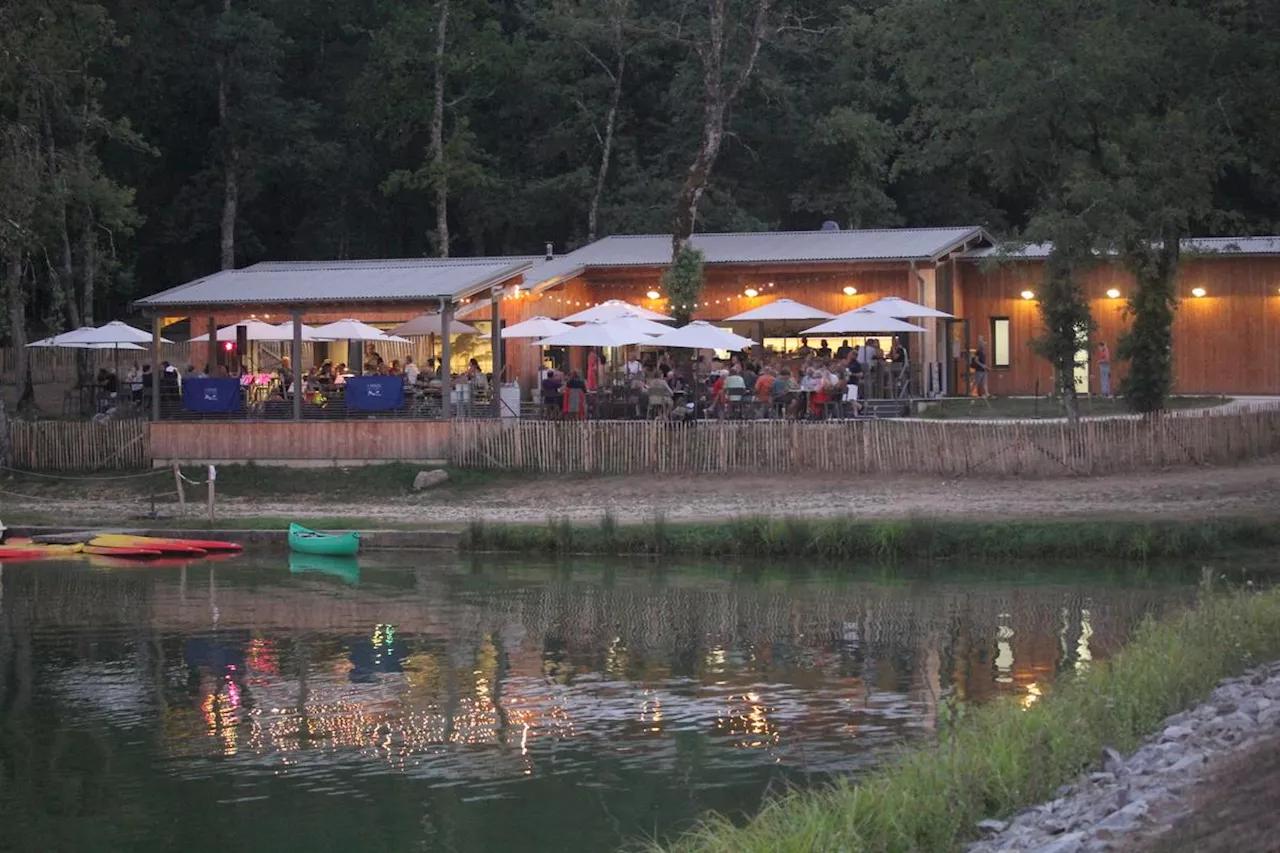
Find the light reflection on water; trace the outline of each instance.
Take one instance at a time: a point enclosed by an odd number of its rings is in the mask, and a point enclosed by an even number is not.
[[[939,705],[951,698],[973,702],[1008,693],[1030,707],[1059,675],[1112,652],[1141,619],[1189,597],[1186,586],[1129,587],[1076,580],[1054,584],[939,580],[885,584],[847,579],[778,579],[630,567],[576,568],[499,565],[479,570],[440,560],[405,568],[368,563],[332,578],[269,560],[243,559],[211,566],[101,572],[53,563],[4,567],[0,596],[0,712],[35,750],[83,732],[92,744],[89,772],[111,777],[101,801],[85,803],[97,849],[221,849],[198,819],[187,832],[146,817],[168,803],[233,805],[242,827],[235,844],[245,850],[366,848],[372,833],[386,850],[596,850],[677,829],[708,807],[735,813],[752,810],[770,786],[817,781],[867,765],[887,746],[936,732]],[[40,799],[23,800],[17,785],[0,789],[0,815],[57,850],[75,825],[52,819]],[[52,753],[36,760],[50,784],[61,784],[65,759]],[[91,820],[97,811],[112,822],[109,833]],[[14,744],[0,738],[0,760]]]

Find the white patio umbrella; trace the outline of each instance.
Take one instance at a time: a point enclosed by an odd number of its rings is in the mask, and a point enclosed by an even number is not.
[[[441,336],[443,329],[443,322],[441,313],[424,313],[392,329],[388,334],[395,336],[425,336],[430,335]],[[479,330],[475,327],[461,321],[454,319],[449,324],[449,335],[472,334],[478,334]]]
[[[757,344],[753,340],[721,329],[705,321],[694,321],[685,326],[668,332],[653,339],[653,345],[668,348],[706,349],[719,350],[740,351]]]
[[[542,346],[618,347],[651,342],[654,337],[625,322],[593,321],[537,342]]]
[[[237,340],[237,326],[245,326],[247,331],[247,339],[251,341],[270,341],[281,340],[278,327],[258,319],[249,318],[218,329],[216,333],[216,340],[222,342]],[[209,337],[207,333],[191,338],[191,342],[208,342]]]
[[[952,319],[954,315],[897,297],[886,297],[861,307],[890,317],[901,318]]]
[[[801,333],[808,336],[848,334],[870,334],[925,333],[925,329],[865,308],[860,308],[845,313],[823,324],[805,330]]]
[[[53,346],[73,346],[85,344],[120,344],[131,343],[145,346],[152,342],[152,334],[120,321],[111,321],[99,327],[84,327],[52,337]],[[173,342],[161,337],[161,343],[171,343]]]
[[[629,314],[648,320],[663,322],[672,322],[675,318],[619,300],[613,299],[560,319],[564,323],[580,323],[611,320]]]
[[[313,329],[314,333],[324,339],[339,340],[374,341],[384,341],[400,343],[410,343],[406,338],[388,334],[372,326],[357,320],[348,318],[321,326]]]
[[[29,343],[25,346],[42,348],[57,347],[63,347],[77,349],[102,350],[129,350],[142,351],[144,347],[131,343],[94,343],[80,344],[74,343],[60,344],[56,342],[56,336],[52,336]]]
[[[765,322],[770,321],[827,319],[835,316],[829,312],[800,303],[788,298],[782,298],[727,318],[725,322]]]
[[[574,327],[563,322],[543,316],[537,316],[503,329],[501,333],[501,338],[543,338],[569,331]]]
[[[259,338],[258,340],[266,341],[291,342],[294,336],[293,321],[286,321],[272,328],[276,331],[276,336]],[[316,335],[315,328],[301,323],[301,339],[305,342],[323,342],[331,339]]]

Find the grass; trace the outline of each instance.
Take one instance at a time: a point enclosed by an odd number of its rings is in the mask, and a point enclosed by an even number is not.
[[[463,531],[462,548],[469,551],[502,551],[564,555],[678,555],[682,557],[730,557],[904,560],[979,558],[986,560],[1100,558],[1137,560],[1215,555],[1228,550],[1280,547],[1280,525],[1261,519],[1223,519],[1196,521],[1050,520],[1019,520],[988,522],[916,518],[903,521],[866,521],[850,518],[743,517],[716,523],[671,523],[659,515],[645,523],[621,525],[609,514],[597,524],[571,524],[568,520],[551,518],[543,525],[495,524],[475,520]]]
[[[821,789],[792,793],[768,803],[750,823],[740,827],[715,815],[665,849],[670,853],[855,853],[859,851],[952,851],[976,836],[974,823],[988,817],[1005,817],[1022,808],[1052,798],[1057,787],[1097,764],[1104,745],[1128,752],[1168,716],[1204,698],[1221,679],[1280,656],[1280,590],[1204,595],[1199,606],[1160,623],[1145,623],[1128,646],[1106,663],[1092,666],[1060,681],[1047,696],[1026,708],[1013,700],[1000,700],[976,709],[948,705],[937,743],[905,752],[857,784],[843,782]]]
[[[920,418],[937,420],[952,419],[1050,419],[1064,417],[1062,403],[1054,397],[992,397],[988,400],[958,398],[946,399],[931,404],[920,412]],[[1079,398],[1081,416],[1123,415],[1132,413],[1124,398],[1090,396]],[[1166,399],[1167,409],[1203,409],[1225,404],[1230,398],[1219,396],[1177,396]]]

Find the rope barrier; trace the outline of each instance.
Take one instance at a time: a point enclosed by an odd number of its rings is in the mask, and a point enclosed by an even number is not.
[[[134,496],[130,498],[120,498],[116,497],[99,499],[91,498],[61,498],[46,496],[32,496],[0,489],[0,496],[16,498],[41,503],[51,502],[83,505],[94,503],[139,503],[152,500],[155,496]]]
[[[99,482],[137,479],[171,473],[166,469],[160,469],[139,473],[123,475],[95,476],[65,476],[12,468],[0,465],[0,470],[16,474],[38,478],[65,481],[90,481]]]

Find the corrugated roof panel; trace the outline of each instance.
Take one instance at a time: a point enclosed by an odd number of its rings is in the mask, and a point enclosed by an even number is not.
[[[691,243],[703,252],[708,264],[805,263],[828,261],[932,260],[975,238],[985,236],[979,225],[947,228],[891,229],[831,231],[730,233],[695,234]],[[671,235],[608,236],[548,263],[526,278],[530,287],[547,284],[585,268],[617,266],[664,266],[671,261]]]
[[[145,307],[209,305],[249,306],[259,304],[344,302],[454,298],[512,277],[532,267],[532,258],[507,258],[441,259],[418,259],[326,262],[264,262],[238,270],[223,271],[136,301]]]
[[[1280,255],[1280,236],[1261,236],[1257,237],[1233,237],[1191,238],[1182,240],[1183,254],[1201,256],[1224,255]],[[997,258],[1046,259],[1054,246],[1050,241],[1023,245],[994,246],[979,248],[965,253],[963,257],[969,259]]]

